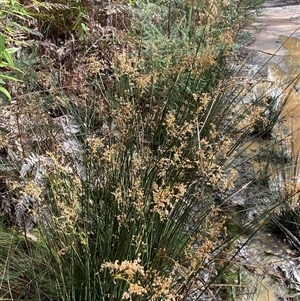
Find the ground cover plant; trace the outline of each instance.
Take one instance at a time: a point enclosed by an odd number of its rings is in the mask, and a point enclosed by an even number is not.
[[[267,138],[279,118],[280,108],[274,109],[267,95],[246,101],[251,88],[245,83],[237,83],[230,65],[237,34],[249,12],[258,3],[249,1],[112,1],[104,2],[80,1],[55,1],[41,2],[29,1],[7,1],[1,10],[1,34],[4,38],[0,51],[4,58],[3,79],[11,80],[11,71],[18,81],[2,82],[1,131],[1,238],[0,264],[1,268],[0,297],[9,300],[202,300],[219,295],[228,298],[226,289],[219,290],[231,277],[225,277],[234,255],[232,246],[237,237],[247,232],[255,233],[261,224],[261,219],[266,219],[273,213],[270,209],[246,226],[226,228],[232,221],[226,211],[233,196],[249,184],[241,183],[236,169],[244,163],[236,159],[246,140]],[[8,40],[9,35],[20,31],[25,45],[15,45],[20,39]],[[7,53],[16,46],[20,47],[14,61]],[[11,9],[18,7],[17,14]]]

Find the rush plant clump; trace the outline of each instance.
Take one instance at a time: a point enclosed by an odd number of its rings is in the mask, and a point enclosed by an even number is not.
[[[26,299],[78,301],[76,300],[195,300],[214,297],[213,283],[218,281],[218,272],[226,268],[229,253],[237,234],[228,232],[223,209],[238,189],[235,153],[260,123],[265,124],[264,108],[256,103],[243,103],[246,88],[235,87],[236,80],[231,78],[228,64],[235,36],[249,10],[244,1],[181,1],[177,3],[161,1],[109,1],[97,4],[89,1],[53,1],[42,3],[28,0],[21,4],[28,8],[31,19],[23,21],[39,32],[39,39],[20,53],[17,61],[24,70],[23,83],[13,84],[12,103],[3,103],[1,116],[0,185],[3,219],[17,232],[22,226],[26,236],[19,237],[21,244],[25,243],[27,251],[21,273],[16,274],[12,268],[22,252],[14,238],[11,242],[11,248],[0,254],[0,263],[6,273],[0,284],[1,297],[9,295],[11,300]],[[34,233],[38,238],[34,246],[28,235]],[[31,223],[19,223],[20,216],[27,218]],[[14,276],[13,293],[9,291],[10,281]],[[29,287],[26,291],[19,289],[22,282]],[[55,22],[56,13],[63,18]],[[32,278],[26,278],[25,271],[29,274]],[[27,39],[34,39],[29,33]]]

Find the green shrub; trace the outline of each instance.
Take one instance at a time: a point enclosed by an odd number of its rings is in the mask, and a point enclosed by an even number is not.
[[[19,48],[15,47],[15,45],[19,46],[23,42],[15,37],[21,32],[27,31],[28,29],[22,25],[22,20],[29,18],[29,16],[25,9],[20,4],[18,1],[5,1],[7,0],[1,2],[0,9],[0,71],[1,69],[0,78],[0,90],[7,98],[11,100],[11,96],[9,92],[5,86],[8,80],[13,81],[18,81],[17,77],[13,74],[18,73],[22,73],[22,71],[16,67],[13,58],[13,54],[17,52]]]

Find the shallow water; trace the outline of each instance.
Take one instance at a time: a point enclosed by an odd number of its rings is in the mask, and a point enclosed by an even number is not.
[[[283,35],[279,36],[281,42],[283,46],[287,51],[287,53],[284,57],[284,67],[286,68],[280,75],[285,81],[288,86],[286,89],[285,93],[288,98],[283,114],[285,118],[285,124],[286,126],[292,134],[293,144],[293,150],[294,156],[298,156],[300,153],[300,82],[299,78],[300,74],[300,39]]]
[[[252,74],[256,73],[258,70],[265,74],[265,80],[260,83],[253,92],[257,95],[265,95],[267,90],[267,95],[277,98],[281,103],[286,101],[285,107],[282,113],[283,127],[277,128],[277,132],[273,133],[280,139],[287,135],[287,132],[291,133],[287,143],[287,151],[295,157],[300,156],[300,38],[300,5],[277,7],[272,7],[272,1],[268,1],[268,4],[256,21],[254,25],[256,30],[256,40],[250,49],[255,50],[256,54],[249,65],[253,70]],[[253,239],[250,245],[240,252],[241,260],[245,259],[245,264],[254,268],[254,272],[249,274],[247,278],[249,281],[249,286],[255,287],[256,294],[251,298],[241,300],[263,301],[268,300],[272,301],[283,300],[291,300],[284,297],[286,294],[284,285],[280,287],[278,285],[279,282],[284,283],[289,275],[295,279],[300,279],[300,275],[299,270],[292,271],[296,265],[299,267],[299,258],[290,247],[286,240],[277,238],[271,233],[261,232],[257,239]],[[258,142],[252,143],[248,150],[253,153],[259,151],[260,146]],[[278,185],[280,181],[278,171],[274,180],[274,185]],[[252,166],[254,171],[258,173],[262,167],[261,165]],[[271,277],[275,278],[279,281],[275,286]],[[296,174],[297,180],[300,183],[300,174]],[[284,127],[287,131],[282,131]]]
[[[299,79],[300,65],[300,39],[280,34],[279,39],[286,52],[284,53],[283,60],[279,63],[270,62],[267,68],[267,82],[271,82],[272,88],[267,88],[265,83],[263,89],[269,89],[269,93],[273,93],[273,95],[278,96],[281,102],[287,101],[286,102],[282,115],[284,121],[284,125],[291,134],[289,147],[290,147],[294,157],[298,157],[300,154],[300,83]],[[266,278],[262,278],[261,282],[257,286],[257,294],[254,300],[261,301],[267,300],[274,301],[278,300],[275,293],[276,289],[270,285],[270,279]],[[262,254],[260,254],[260,265],[264,267],[269,264],[274,262],[278,256],[275,244],[270,244],[270,251],[274,253],[272,257],[268,255],[269,259]],[[254,243],[252,247],[255,249],[265,249],[269,245],[265,242],[260,241],[259,243]],[[281,264],[285,266],[286,255],[281,254]],[[289,246],[281,244],[280,248],[285,252],[284,248]],[[277,186],[281,179],[276,179],[275,181]],[[300,173],[296,176],[299,183]],[[287,133],[279,133],[279,135],[285,136]],[[290,268],[286,263],[286,269],[292,268],[292,265]],[[276,176],[279,176],[277,172]]]
[[[265,279],[263,279],[258,288],[259,289],[256,301],[277,301],[277,299],[274,293],[271,288],[270,288],[267,280]]]

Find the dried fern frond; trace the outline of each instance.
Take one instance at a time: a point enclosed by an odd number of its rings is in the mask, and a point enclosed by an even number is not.
[[[7,197],[3,196],[2,197],[1,199],[0,197],[1,208],[6,214],[11,215],[12,213],[12,206],[10,201]]]
[[[65,136],[66,137],[71,137],[79,133],[80,131],[80,127],[72,117],[67,115],[63,115],[54,119],[53,122],[54,124],[59,126],[62,129]]]
[[[31,154],[30,156],[25,159],[25,163],[21,166],[21,170],[20,173],[21,177],[24,177],[30,173],[37,164],[39,162],[39,158],[35,154]]]
[[[15,212],[16,224],[22,228],[23,228],[25,232],[27,232],[35,226],[37,222],[37,220],[34,213],[38,211],[38,205],[36,201],[33,197],[27,196],[22,196],[15,205]]]
[[[30,175],[37,187],[41,187],[45,184],[46,178],[45,180],[45,175],[47,170],[47,166],[52,166],[52,159],[46,156],[38,155],[31,153],[26,159],[25,157],[25,162],[22,164],[20,174],[22,178],[23,178]]]

